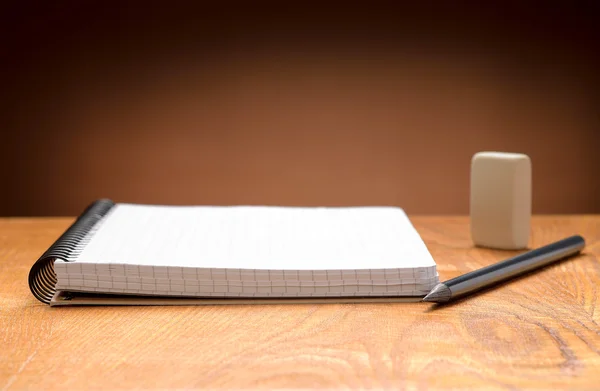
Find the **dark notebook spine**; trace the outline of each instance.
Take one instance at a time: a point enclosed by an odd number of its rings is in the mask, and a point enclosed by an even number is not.
[[[49,304],[56,291],[57,278],[54,269],[54,261],[58,259],[66,261],[70,260],[74,253],[78,251],[83,241],[87,239],[89,233],[115,205],[113,201],[106,199],[100,199],[88,206],[85,210],[76,220],[48,249],[35,263],[32,267],[29,274],[29,287],[34,296],[43,303]]]

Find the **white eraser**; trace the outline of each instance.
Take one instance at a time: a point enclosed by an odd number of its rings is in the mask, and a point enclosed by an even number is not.
[[[532,196],[531,185],[531,160],[527,155],[516,153],[494,152],[479,152],[474,155],[471,162],[470,193],[470,222],[472,241],[478,246],[511,250],[527,248],[530,231]]]

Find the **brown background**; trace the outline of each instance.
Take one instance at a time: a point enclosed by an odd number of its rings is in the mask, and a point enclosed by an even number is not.
[[[2,139],[0,159],[2,186],[0,215],[75,215],[91,201],[102,196],[125,202],[186,204],[399,205],[414,214],[468,214],[469,159],[476,151],[495,150],[528,153],[533,160],[534,213],[600,213],[600,164],[596,156],[600,145],[598,11],[586,2],[517,7],[507,2],[452,5],[442,3],[405,6],[373,3],[360,7],[345,3],[317,3],[292,6],[261,3],[212,6],[118,2],[16,2],[4,8],[2,27]]]

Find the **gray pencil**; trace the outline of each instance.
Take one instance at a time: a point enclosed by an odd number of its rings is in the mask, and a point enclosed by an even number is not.
[[[524,253],[492,265],[474,271],[436,285],[429,294],[424,297],[422,301],[442,303],[468,294],[549,264],[559,260],[576,254],[584,248],[586,242],[582,236],[575,235],[545,246]]]

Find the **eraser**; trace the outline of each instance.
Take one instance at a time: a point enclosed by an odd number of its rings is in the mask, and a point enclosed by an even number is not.
[[[530,233],[532,194],[531,167],[531,160],[527,155],[518,153],[494,152],[479,152],[472,156],[470,182],[470,226],[472,241],[478,246],[500,249],[514,250],[527,248]]]

